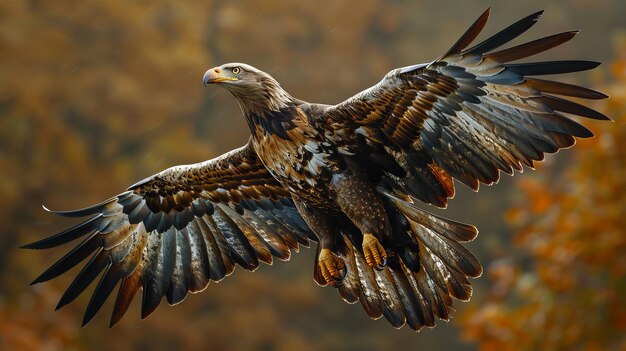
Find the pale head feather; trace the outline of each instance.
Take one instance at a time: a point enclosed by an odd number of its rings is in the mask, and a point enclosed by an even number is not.
[[[293,99],[280,85],[275,79],[268,74],[256,68],[244,63],[229,63],[221,66],[223,74],[232,74],[232,70],[238,67],[241,71],[237,74],[233,76],[239,80],[225,82],[220,85],[229,91],[237,100],[245,115],[253,114],[262,115],[269,111],[279,111],[287,106]]]

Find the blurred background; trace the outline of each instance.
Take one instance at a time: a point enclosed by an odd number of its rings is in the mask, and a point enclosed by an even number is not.
[[[626,2],[619,0],[521,1],[511,2],[422,0],[371,1],[164,1],[73,1],[5,0],[0,3],[0,292],[0,349],[7,350],[209,350],[386,350],[409,349],[503,350],[510,349],[626,350]],[[92,323],[81,330],[80,323],[89,295],[54,313],[56,302],[76,271],[50,283],[29,287],[28,283],[64,253],[64,249],[41,252],[18,250],[19,245],[50,235],[75,222],[44,213],[42,203],[54,209],[73,209],[93,204],[118,193],[136,181],[170,166],[209,159],[246,142],[249,131],[234,99],[221,89],[201,87],[201,75],[210,67],[232,61],[247,62],[273,75],[292,95],[313,102],[336,103],[377,82],[390,68],[430,61],[446,51],[488,6],[493,6],[492,18],[480,39],[541,8],[546,10],[541,22],[523,36],[523,41],[571,29],[583,30],[573,41],[539,58],[602,60],[601,68],[563,78],[570,83],[585,84],[610,94],[612,99],[589,104],[615,119],[615,123],[582,121],[598,135],[537,165],[540,170],[502,179],[498,186],[482,188],[478,195],[458,185],[458,194],[444,215],[477,225],[482,234],[469,246],[485,266],[485,275],[473,281],[476,290],[470,303],[456,302],[458,312],[450,322],[439,321],[437,327],[416,333],[406,328],[396,331],[385,320],[371,321],[358,305],[346,305],[334,289],[317,287],[312,279],[313,250],[304,249],[289,262],[278,262],[252,273],[237,270],[234,275],[173,307],[164,305],[145,321],[140,321],[138,298],[120,324],[109,330],[110,301]]]

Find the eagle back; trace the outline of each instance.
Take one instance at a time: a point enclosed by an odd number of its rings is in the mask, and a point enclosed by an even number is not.
[[[332,198],[327,185],[332,174],[345,169],[345,162],[333,144],[325,139],[324,129],[311,114],[311,108],[297,106],[293,109],[290,118],[283,118],[279,121],[271,123],[272,127],[277,127],[281,132],[277,133],[272,130],[268,130],[266,125],[257,124],[253,137],[253,145],[260,159],[272,175],[294,195],[308,202],[322,205]]]

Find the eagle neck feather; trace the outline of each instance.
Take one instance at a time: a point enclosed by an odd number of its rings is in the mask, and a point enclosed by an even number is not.
[[[256,135],[259,131],[258,125],[263,133],[276,135],[284,139],[288,139],[286,131],[295,127],[293,120],[297,114],[295,99],[283,89],[273,78],[267,77],[261,77],[258,85],[250,88],[242,94],[235,94],[253,135]]]
[[[297,113],[295,105],[291,102],[290,104],[276,111],[270,110],[246,113],[244,112],[251,131],[256,137],[259,130],[263,133],[271,135],[275,135],[283,139],[290,140],[286,132],[286,131],[295,128],[293,120]]]

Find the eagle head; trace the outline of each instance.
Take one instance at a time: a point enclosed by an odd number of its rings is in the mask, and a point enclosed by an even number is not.
[[[284,91],[278,82],[268,74],[258,69],[246,64],[240,63],[229,63],[209,69],[203,76],[203,82],[205,86],[212,84],[218,84],[230,92],[238,101],[245,115],[248,117],[254,116],[259,117],[283,110],[289,106],[293,99],[288,93]]]

